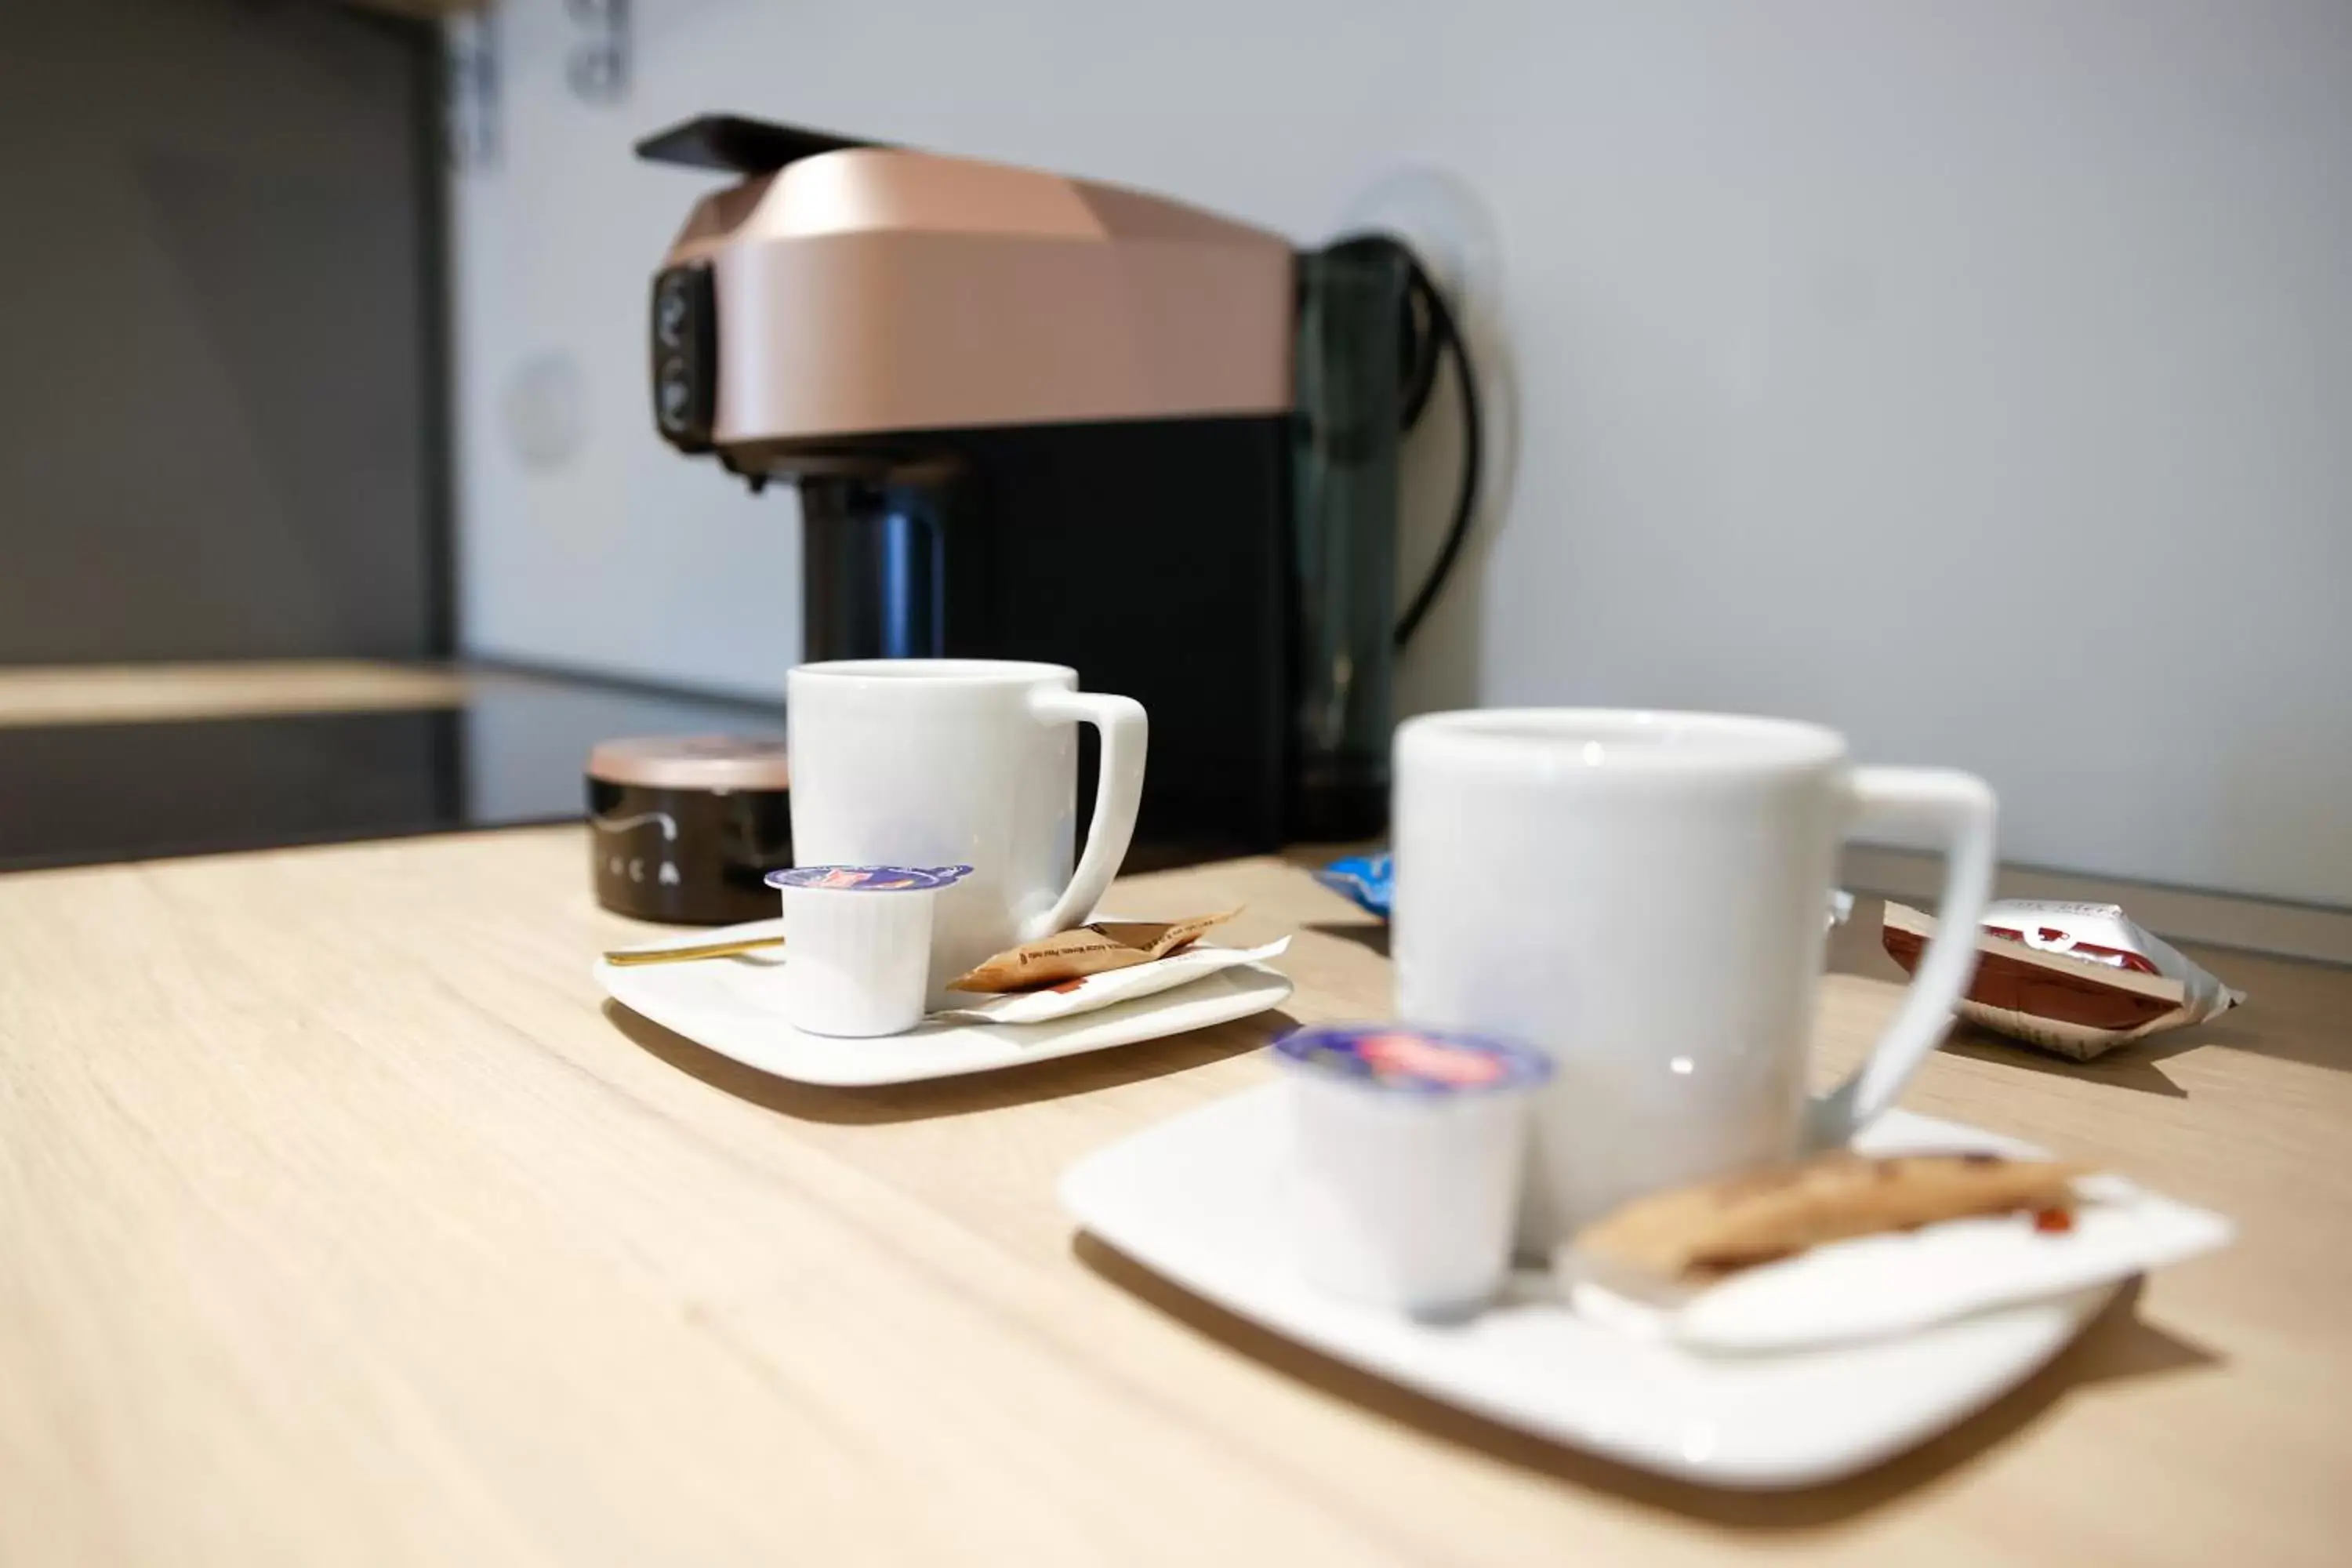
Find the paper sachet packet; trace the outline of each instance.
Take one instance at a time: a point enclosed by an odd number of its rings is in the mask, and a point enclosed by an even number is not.
[[[1581,1232],[1555,1259],[1555,1277],[1573,1310],[1619,1331],[1717,1354],[1760,1354],[1910,1333],[1940,1322],[2103,1286],[2225,1246],[2234,1230],[2225,1218],[2149,1193],[2119,1177],[2030,1155],[2018,1152],[1833,1153],[1639,1198]]]
[[[1000,993],[1032,990],[1107,971],[1145,963],[1163,958],[1242,912],[1239,908],[1171,921],[1100,921],[1028,942],[999,953],[949,983],[948,989],[971,993]]]
[[[1191,984],[1220,971],[1270,960],[1287,951],[1287,937],[1255,948],[1237,949],[1196,943],[1155,960],[1076,976],[1037,989],[989,994],[973,993],[931,1016],[948,1021],[1011,1024],[1039,1023],[1082,1014]]]
[[[1006,951],[950,983],[950,991],[966,994],[964,1000],[932,1016],[949,1021],[1028,1024],[1066,1017],[1186,985],[1218,972],[1278,956],[1287,948],[1287,938],[1252,950],[1198,945],[1199,936],[1241,912],[1236,909],[1171,921],[1101,920]]]
[[[2127,919],[2118,905],[2045,900],[2001,900],[1988,906],[1979,921],[1977,970],[1957,1011],[1972,1023],[2076,1060],[2088,1060],[2131,1040],[2208,1019],[2245,999],[2193,960]],[[1885,909],[1881,944],[1906,972],[1912,971],[1937,928],[1935,917],[1890,900]]]

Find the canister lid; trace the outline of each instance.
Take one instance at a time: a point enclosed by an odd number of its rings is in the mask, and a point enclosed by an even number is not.
[[[592,750],[586,769],[590,778],[612,784],[662,789],[715,791],[789,789],[789,773],[784,742],[779,738],[708,735],[622,739],[602,742]]]

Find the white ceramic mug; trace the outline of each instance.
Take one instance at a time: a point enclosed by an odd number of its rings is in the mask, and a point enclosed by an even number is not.
[[[965,659],[882,659],[808,663],[788,672],[786,711],[793,856],[797,864],[968,864],[972,874],[939,895],[934,913],[929,991],[932,1006],[946,1001],[943,984],[1003,949],[1069,928],[1087,918],[1116,876],[1131,840],[1144,771],[1148,723],[1141,705],[1126,697],[1078,692],[1075,670],[1049,664]],[[1094,815],[1083,857],[1073,872],[1078,722],[1101,730],[1101,760]]]
[[[1807,723],[1717,715],[1585,710],[1523,710],[1435,713],[1402,726],[1395,745],[1393,951],[1399,1016],[1415,1023],[1518,1036],[1551,1055],[1556,1075],[1538,1097],[1518,1237],[1522,1252],[1541,1253],[1630,1196],[1838,1143],[1891,1106],[1915,1068],[1937,1045],[1973,969],[1973,932],[1992,879],[1994,800],[1981,780],[1948,770],[1853,767],[1839,734]],[[1941,841],[1948,858],[1939,930],[1897,1015],[1859,1072],[1824,1100],[1807,1100],[1807,1052],[1824,940],[1823,914],[1842,837],[1858,829]]]

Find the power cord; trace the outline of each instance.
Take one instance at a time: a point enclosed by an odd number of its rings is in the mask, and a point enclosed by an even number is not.
[[[1483,428],[1475,367],[1463,332],[1444,297],[1412,249],[1403,241],[1387,234],[1365,234],[1339,241],[1332,249],[1385,250],[1399,258],[1406,276],[1403,320],[1400,333],[1402,380],[1400,429],[1407,433],[1417,427],[1433,397],[1441,358],[1450,350],[1462,404],[1464,456],[1454,505],[1447,533],[1424,580],[1411,599],[1393,630],[1393,644],[1401,649],[1409,644],[1426,618],[1457,563],[1475,515],[1482,471]]]

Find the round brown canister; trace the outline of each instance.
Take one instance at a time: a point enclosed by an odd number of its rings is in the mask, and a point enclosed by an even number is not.
[[[596,745],[586,766],[586,789],[595,893],[603,907],[635,918],[682,924],[724,924],[773,916],[777,895],[763,884],[768,871],[791,867],[789,773],[782,740],[731,736],[696,736],[615,740]]]

